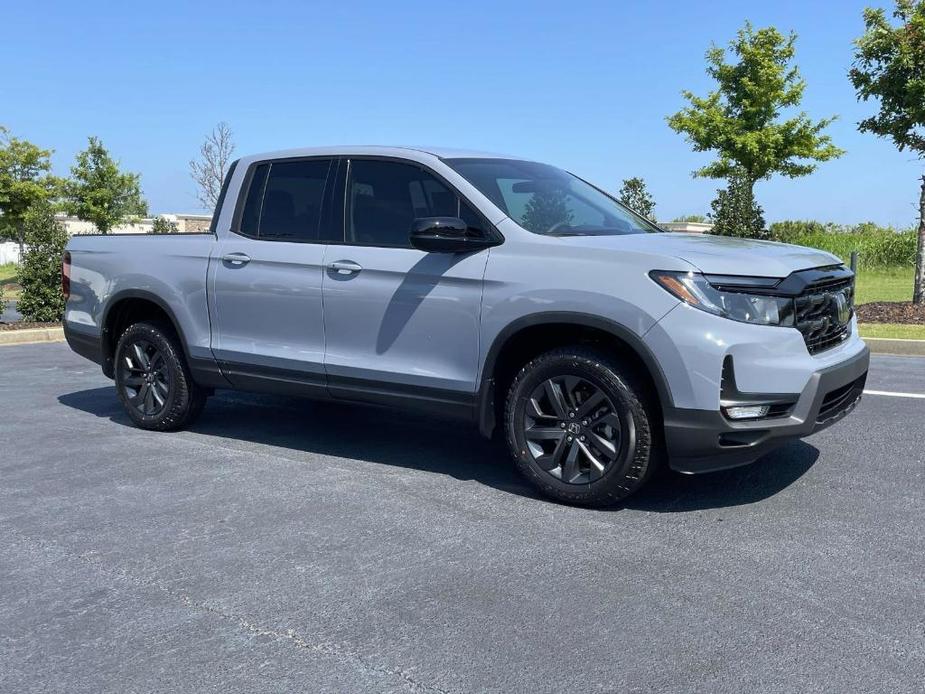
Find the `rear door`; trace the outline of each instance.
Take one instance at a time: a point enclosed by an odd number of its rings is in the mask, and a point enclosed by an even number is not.
[[[482,283],[489,250],[465,254],[429,253],[412,248],[408,240],[413,220],[418,217],[461,216],[474,228],[486,224],[450,186],[417,164],[398,160],[353,158],[346,165],[344,242],[328,246],[324,285],[326,349],[325,360],[329,389],[334,396],[376,399],[376,394],[400,393],[432,399],[452,401],[470,399],[476,389]]]
[[[326,212],[336,161],[329,158],[307,158],[253,163],[247,174],[230,234],[221,238],[216,258],[210,263],[213,333],[213,351],[230,381],[241,388],[255,385],[255,380],[292,381],[324,388],[324,333],[322,311],[322,283],[326,245],[333,231],[330,217]]]

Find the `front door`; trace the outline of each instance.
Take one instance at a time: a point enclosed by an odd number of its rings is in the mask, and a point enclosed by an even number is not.
[[[230,233],[218,244],[217,255],[210,264],[213,334],[213,351],[228,379],[237,387],[259,387],[261,381],[295,382],[324,389],[322,291],[328,220],[321,217],[334,163],[329,159],[291,159],[253,164],[247,176],[244,203]]]
[[[377,393],[403,393],[413,397],[449,401],[471,399],[476,390],[478,363],[480,302],[488,249],[468,254],[429,253],[412,248],[408,240],[413,220],[418,217],[461,216],[472,225],[481,224],[477,215],[442,182],[418,165],[390,160],[354,158],[348,163],[344,243],[329,245],[323,286],[326,342],[325,363],[330,391],[334,396],[374,399]]]

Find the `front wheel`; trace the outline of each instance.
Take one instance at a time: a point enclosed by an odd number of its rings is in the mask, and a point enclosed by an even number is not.
[[[207,392],[192,380],[176,336],[170,328],[160,323],[150,322],[139,322],[128,327],[119,339],[115,352],[115,383],[118,396],[132,421],[141,428],[162,431],[175,430],[187,425],[199,416],[205,404]]]
[[[653,431],[655,408],[650,404],[651,396],[615,358],[595,349],[578,346],[553,350],[537,357],[523,367],[510,387],[505,412],[507,441],[519,471],[543,493],[559,501],[595,506],[612,504],[632,494],[651,476],[657,461]]]

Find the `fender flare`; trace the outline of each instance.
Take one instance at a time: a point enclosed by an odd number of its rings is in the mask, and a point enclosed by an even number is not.
[[[114,336],[109,335],[108,323],[112,309],[123,300],[136,299],[148,301],[157,306],[166,314],[178,336],[182,350],[194,380],[201,385],[216,387],[228,387],[228,382],[221,373],[216,361],[207,359],[193,358],[190,353],[183,329],[174,312],[163,298],[151,291],[142,289],[129,288],[118,291],[108,299],[101,317],[100,325],[102,366],[104,374],[112,379],[114,353],[107,348]]]
[[[486,355],[481,373],[477,405],[477,422],[482,435],[490,438],[496,425],[494,372],[498,358],[508,341],[523,329],[546,324],[567,324],[596,329],[608,334],[626,344],[644,364],[656,388],[659,402],[663,411],[673,407],[673,401],[665,374],[652,352],[641,337],[623,325],[598,315],[567,311],[559,312],[552,311],[530,314],[513,321],[496,335]]]

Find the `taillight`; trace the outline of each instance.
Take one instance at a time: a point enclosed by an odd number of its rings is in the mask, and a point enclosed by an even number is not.
[[[65,251],[63,255],[62,265],[61,280],[62,292],[66,301],[69,299],[70,289],[71,255],[69,251]]]

